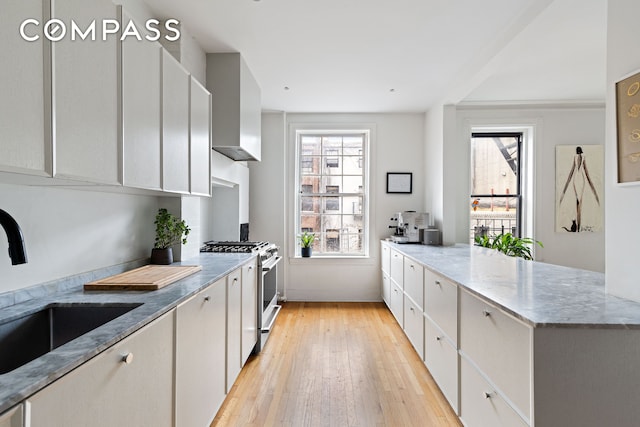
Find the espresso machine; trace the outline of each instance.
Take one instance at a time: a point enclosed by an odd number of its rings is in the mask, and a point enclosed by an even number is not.
[[[404,211],[402,212],[397,212],[395,216],[392,220],[397,220],[397,225],[391,227],[396,229],[395,234],[391,236],[391,241],[398,243],[421,243],[421,230],[428,228],[429,222],[429,213],[420,213],[413,211]]]

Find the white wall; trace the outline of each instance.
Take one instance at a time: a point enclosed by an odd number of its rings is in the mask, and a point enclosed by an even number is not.
[[[250,226],[250,240],[267,241],[277,244],[281,254],[287,253],[288,247],[285,235],[287,212],[285,202],[285,194],[284,190],[286,182],[285,177],[284,159],[286,158],[285,145],[286,113],[281,112],[263,113],[261,125],[262,133],[262,162],[249,162],[250,178],[250,196],[251,206],[249,222]],[[280,293],[284,295],[285,271],[283,262],[278,269],[277,286]],[[277,164],[283,166],[278,168]]]
[[[533,178],[534,198],[533,237],[543,242],[545,248],[536,248],[536,259],[544,262],[597,271],[604,271],[604,232],[586,233],[555,233],[555,146],[567,144],[604,144],[605,113],[603,106],[585,105],[566,107],[537,107],[533,106],[504,108],[488,107],[456,107],[456,130],[445,135],[444,188],[445,211],[441,219],[448,238],[445,243],[454,235],[457,242],[468,242],[469,202],[469,140],[470,128],[474,126],[534,126],[534,145],[532,149],[534,169]],[[428,182],[426,187],[438,189],[438,175],[433,183]],[[438,137],[437,131],[430,131],[429,138]],[[431,148],[434,143],[427,138],[427,146]],[[427,117],[438,115],[430,111]],[[443,127],[447,129],[446,118]],[[431,151],[427,151],[428,159]]]
[[[605,219],[607,234],[605,245],[606,261],[606,286],[609,293],[623,297],[640,301],[640,283],[637,272],[638,258],[638,243],[640,239],[640,227],[637,226],[640,209],[640,185],[617,185],[617,166],[615,102],[614,84],[621,78],[640,69],[640,45],[637,41],[638,16],[640,16],[640,3],[636,0],[617,0],[608,2],[607,69],[607,105],[605,159],[605,192],[607,196]]]
[[[283,251],[286,282],[286,297],[290,300],[319,301],[357,301],[380,300],[379,240],[390,235],[389,220],[395,212],[402,210],[422,210],[425,204],[424,177],[424,114],[290,114],[263,114],[264,123],[262,130],[263,152],[266,156],[259,165],[251,165],[251,171],[257,175],[251,179],[252,215],[259,215],[263,212],[273,214],[273,229],[264,219],[257,223],[252,223],[252,233],[273,241],[285,242]],[[374,129],[371,140],[370,169],[370,229],[370,259],[322,259],[318,256],[307,259],[294,258],[295,234],[292,215],[293,177],[293,142],[289,140],[289,126],[298,124],[338,125],[353,124],[370,124]],[[413,191],[412,195],[386,194],[386,172],[408,171],[413,173]],[[281,226],[283,209],[285,213],[285,224]]]
[[[0,293],[42,283],[92,270],[149,257],[155,235],[153,222],[158,208],[157,197],[105,193],[44,187],[19,186],[0,184],[0,208],[10,213],[17,221],[21,227],[26,244],[28,263],[12,267],[6,251],[8,245],[4,231],[0,227]]]

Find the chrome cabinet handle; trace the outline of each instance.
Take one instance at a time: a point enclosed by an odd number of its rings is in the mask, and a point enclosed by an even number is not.
[[[131,364],[133,361],[133,352],[132,354],[131,352],[124,355],[122,355],[121,361],[126,364]]]
[[[482,311],[482,312],[485,317],[490,317],[491,315],[491,311],[485,310]]]

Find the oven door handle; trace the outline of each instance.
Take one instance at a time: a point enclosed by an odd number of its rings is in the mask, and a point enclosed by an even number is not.
[[[275,305],[272,313],[272,317],[271,320],[269,324],[266,328],[261,328],[261,333],[268,333],[270,332],[282,306],[278,305]]]
[[[278,263],[282,258],[281,256],[277,256],[273,262],[270,262],[268,266],[263,266],[262,269],[263,272],[268,272],[272,270]]]

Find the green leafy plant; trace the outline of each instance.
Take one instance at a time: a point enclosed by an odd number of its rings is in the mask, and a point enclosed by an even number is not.
[[[184,220],[181,220],[167,211],[167,209],[161,208],[156,216],[154,223],[156,226],[156,234],[154,248],[159,249],[165,249],[178,243],[186,244],[188,235],[191,230],[190,229]]]
[[[315,234],[313,233],[309,233],[305,231],[302,235],[300,235],[301,246],[304,248],[310,248],[313,243],[315,239]]]
[[[523,238],[517,237],[508,232],[504,234],[499,234],[492,238],[486,235],[482,235],[476,236],[474,240],[476,245],[497,250],[509,256],[520,257],[531,261],[533,258],[530,245],[538,244],[540,247],[544,247],[541,242],[530,238]]]

